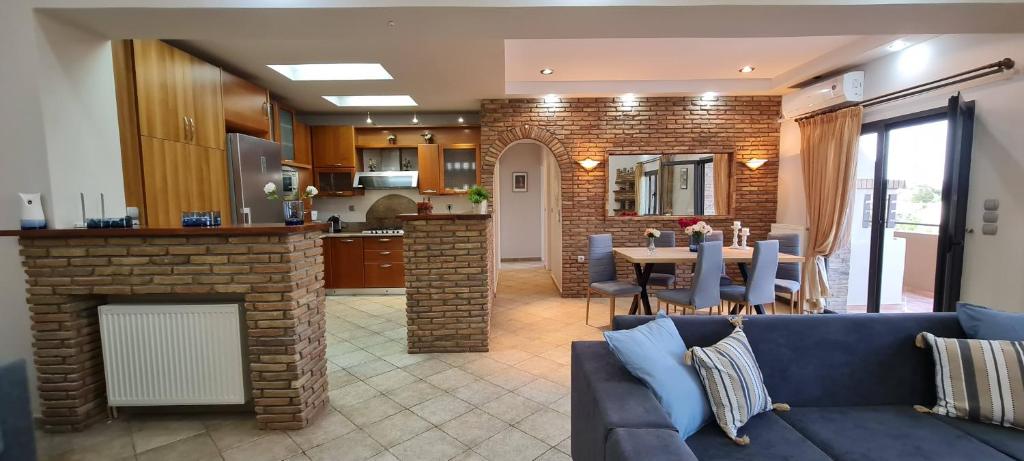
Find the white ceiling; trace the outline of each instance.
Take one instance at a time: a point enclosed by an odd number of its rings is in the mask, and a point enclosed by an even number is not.
[[[654,94],[689,94],[711,91],[730,93],[778,93],[807,79],[879,56],[887,42],[902,36],[917,41],[941,33],[1024,33],[1024,4],[1017,2],[973,3],[958,2],[902,2],[795,0],[775,2],[688,0],[608,1],[509,1],[289,0],[182,0],[175,2],[152,0],[34,0],[46,13],[112,38],[166,38],[272,90],[300,111],[322,113],[363,112],[367,109],[341,109],[320,98],[324,95],[409,94],[418,102],[420,111],[478,111],[480,99],[555,93],[567,95]],[[380,62],[396,79],[389,81],[335,82],[292,82],[264,65],[326,62]],[[556,68],[553,78],[540,79],[539,67]],[[758,67],[753,74],[739,74],[736,70],[745,63]],[[546,6],[612,4],[616,7]]]

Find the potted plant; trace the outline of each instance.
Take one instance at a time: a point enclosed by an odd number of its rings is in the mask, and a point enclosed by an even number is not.
[[[487,214],[487,203],[491,196],[489,192],[484,188],[478,185],[474,185],[468,189],[468,200],[478,207],[478,214]]]
[[[655,241],[656,238],[660,237],[661,233],[658,229],[650,228],[646,228],[643,235],[647,238],[648,242],[647,248],[650,253],[654,254],[656,250]]]
[[[284,220],[286,225],[300,225],[304,224],[304,205],[303,200],[310,199],[314,197],[318,194],[318,190],[312,185],[308,186],[298,197],[293,196],[282,198],[277,192],[277,185],[273,182],[268,182],[264,187],[264,191],[265,195],[268,200],[283,200]]]
[[[700,245],[713,230],[711,226],[705,222],[696,218],[680,218],[678,223],[683,232],[689,236],[689,247],[690,251],[694,252],[698,251]]]

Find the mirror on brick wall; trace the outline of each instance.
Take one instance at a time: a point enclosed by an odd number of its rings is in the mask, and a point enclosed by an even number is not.
[[[692,154],[611,154],[608,158],[607,201],[607,215],[620,217],[641,216],[697,216],[728,215],[731,202],[731,188],[733,161],[731,153],[696,153]]]

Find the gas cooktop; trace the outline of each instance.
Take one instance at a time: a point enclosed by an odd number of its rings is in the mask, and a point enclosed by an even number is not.
[[[382,235],[404,235],[404,230],[400,229],[376,229],[372,230],[363,230],[362,232],[363,234]]]

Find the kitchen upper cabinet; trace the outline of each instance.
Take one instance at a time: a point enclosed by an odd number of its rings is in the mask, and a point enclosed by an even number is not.
[[[310,130],[309,126],[296,120],[294,124],[294,163],[298,165],[312,165],[312,155]]]
[[[469,187],[479,184],[480,180],[479,163],[479,152],[477,146],[472,144],[455,144],[441,146],[441,174],[445,193],[465,193]]]
[[[142,136],[141,141],[142,161],[147,222],[150,227],[180,227],[182,211],[220,211],[224,223],[230,223],[231,219],[225,151],[196,145]]]
[[[419,189],[422,194],[438,194],[443,193],[443,189],[441,179],[440,154],[439,146],[436,144],[420,144],[417,149],[418,159],[418,185]]]
[[[364,254],[363,239],[359,237],[333,237],[324,239],[326,245],[330,245],[330,261],[325,261],[325,265],[329,264],[331,268],[331,277],[326,283],[326,288],[364,288]]]
[[[279,102],[274,102],[274,140],[281,145],[282,159],[285,163],[291,162],[295,162],[295,123],[296,119],[294,111],[281,105]]]
[[[314,168],[329,167],[356,168],[355,129],[351,126],[313,126],[311,130],[311,141],[313,160]]]
[[[133,45],[133,57],[138,109],[139,132],[144,136],[220,149],[224,149],[225,132],[221,77],[220,69],[158,40],[134,40]]]
[[[227,72],[222,72],[222,83],[225,124],[231,132],[239,132],[263,138],[270,138],[270,101],[268,91],[248,81]]]

